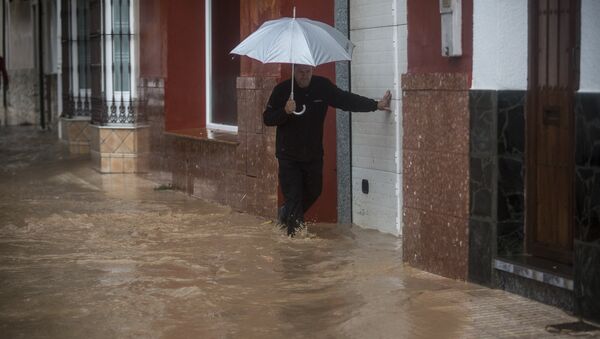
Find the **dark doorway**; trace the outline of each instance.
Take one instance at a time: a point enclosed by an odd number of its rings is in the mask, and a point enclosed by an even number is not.
[[[527,250],[532,255],[568,263],[572,263],[574,211],[574,194],[573,190],[574,166],[574,95],[578,87],[578,58],[580,1],[542,0],[530,0],[530,23],[529,82],[527,124],[527,226],[526,240]]]

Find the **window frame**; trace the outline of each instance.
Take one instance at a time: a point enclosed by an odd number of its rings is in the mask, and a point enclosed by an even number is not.
[[[205,0],[205,87],[205,106],[206,128],[211,129],[237,133],[238,131],[238,125],[230,125],[215,123],[213,123],[212,94],[213,94],[212,87],[213,74],[212,73],[212,15],[213,17],[212,8],[212,0]]]

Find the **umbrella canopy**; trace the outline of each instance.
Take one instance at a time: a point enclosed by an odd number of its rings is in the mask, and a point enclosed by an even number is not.
[[[324,23],[304,18],[295,18],[295,6],[292,18],[287,17],[266,22],[231,51],[232,54],[245,55],[264,63],[292,63],[292,85],[290,97],[293,101],[294,95],[293,89],[294,83],[294,65],[299,64],[315,66],[330,62],[346,60],[350,60],[354,46],[343,34],[336,29]],[[303,114],[306,109],[305,105],[301,112],[293,112],[298,115]]]
[[[245,55],[264,63],[284,63],[301,64],[315,66],[330,62],[346,60],[351,60],[353,45],[343,34],[336,29],[324,23],[304,18],[291,18],[287,17],[266,22],[230,52],[234,54]]]

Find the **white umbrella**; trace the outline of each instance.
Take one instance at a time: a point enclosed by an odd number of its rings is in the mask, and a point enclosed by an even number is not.
[[[287,17],[266,22],[256,31],[249,36],[230,52],[231,53],[250,57],[264,63],[292,63],[292,88],[290,98],[294,99],[293,89],[294,83],[294,64],[299,64],[315,66],[330,62],[346,60],[350,60],[354,46],[343,34],[336,29],[324,23],[304,18],[295,18],[295,6],[292,18]],[[306,106],[302,111],[293,113],[298,114],[304,113]]]

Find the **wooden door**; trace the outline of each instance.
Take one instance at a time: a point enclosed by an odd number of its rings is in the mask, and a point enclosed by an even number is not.
[[[530,58],[527,124],[527,231],[526,235],[528,252],[534,255],[568,263],[572,261],[574,210],[573,182],[574,178],[574,94],[578,85],[578,49],[579,1],[551,0],[530,0]]]

